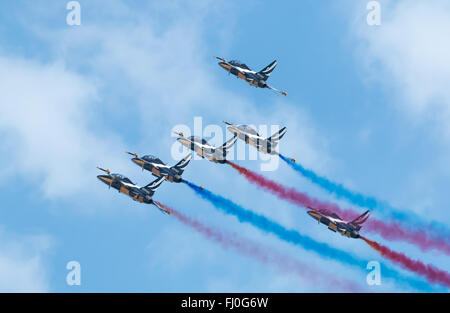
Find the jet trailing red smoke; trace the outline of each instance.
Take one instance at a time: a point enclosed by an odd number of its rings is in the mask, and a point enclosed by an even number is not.
[[[264,264],[274,265],[279,270],[288,273],[295,273],[301,277],[321,286],[325,286],[330,289],[334,289],[354,292],[361,291],[362,287],[356,283],[340,278],[335,277],[331,274],[327,274],[309,265],[291,257],[278,252],[272,248],[262,246],[262,245],[238,236],[234,233],[228,233],[217,229],[217,227],[212,228],[205,225],[199,221],[185,215],[158,202],[157,204],[171,212],[171,215],[184,224],[198,232],[208,239],[220,244],[225,249],[231,248],[244,255],[252,258]]]
[[[447,287],[450,287],[450,275],[448,272],[441,270],[434,266],[429,264],[427,265],[418,260],[414,260],[406,256],[405,254],[394,251],[385,246],[361,236],[360,238],[364,240],[367,244],[386,258],[406,269],[425,277],[430,283],[438,283]]]
[[[343,209],[335,204],[322,201],[312,198],[306,194],[298,191],[294,188],[284,186],[257,173],[246,168],[240,166],[230,161],[226,161],[250,182],[270,192],[280,198],[300,206],[304,208],[309,207],[320,209],[325,209],[336,213],[342,218],[346,220],[352,220],[360,214],[350,209]],[[394,240],[407,242],[416,246],[423,251],[438,250],[450,256],[450,243],[443,239],[426,233],[422,230],[409,230],[397,223],[381,221],[371,217],[364,226],[363,231],[371,233],[376,233],[388,240]]]

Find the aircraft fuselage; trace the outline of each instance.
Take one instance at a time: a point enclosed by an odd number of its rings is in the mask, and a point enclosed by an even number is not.
[[[226,155],[223,149],[218,149],[208,144],[203,144],[198,142],[192,141],[186,138],[178,138],[177,140],[183,145],[193,151],[198,155],[203,158],[205,158],[212,162],[219,163],[226,163]]]
[[[153,204],[153,201],[151,197],[143,191],[142,191],[140,187],[129,183],[117,180],[108,175],[97,175],[98,179],[110,187],[116,189],[120,193],[122,193],[128,196],[135,201],[148,204]]]
[[[225,62],[218,62],[219,66],[220,66],[229,73],[245,81],[251,85],[255,87],[264,88],[268,87],[267,86],[266,82],[259,76],[257,72],[247,69],[236,66],[231,65]]]
[[[250,134],[237,128],[238,127],[230,126],[227,129],[238,136],[238,138],[242,140],[248,144],[254,147],[258,150],[265,153],[270,154],[277,154],[277,153],[270,142],[265,138],[258,136],[259,135]]]
[[[317,220],[318,222],[323,224],[327,226],[329,230],[340,233],[342,235],[351,238],[360,238],[359,232],[355,229],[348,223],[339,219],[324,215],[319,212],[315,211],[308,211],[307,213],[313,218]]]
[[[143,169],[144,169],[150,172],[153,176],[160,177],[164,176],[168,181],[173,182],[179,183],[183,181],[180,175],[173,170],[170,166],[163,164],[156,164],[149,162],[146,161],[139,158],[133,158],[132,161]]]

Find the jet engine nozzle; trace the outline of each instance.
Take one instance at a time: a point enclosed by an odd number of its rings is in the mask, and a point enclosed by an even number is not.
[[[181,182],[183,181],[181,176],[177,174],[173,176],[173,181],[176,182]],[[166,178],[167,180],[167,177]]]
[[[180,133],[174,131],[173,133],[181,137],[184,137],[184,135],[181,131]]]

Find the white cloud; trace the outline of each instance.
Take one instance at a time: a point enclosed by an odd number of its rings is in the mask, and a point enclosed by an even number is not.
[[[51,246],[51,239],[45,236],[23,236],[20,238],[13,236],[0,228],[0,292],[46,292],[49,288],[47,277],[43,262],[43,253]]]
[[[382,25],[376,27],[370,26],[358,27],[354,26],[354,30],[362,41],[361,57],[367,64],[367,76],[381,80],[389,90],[394,90],[397,99],[403,109],[418,122],[426,121],[432,125],[437,122],[440,130],[450,136],[450,128],[447,121],[450,116],[450,66],[449,56],[450,52],[449,30],[450,26],[450,2],[441,0],[431,1],[403,0],[401,1],[381,1],[382,15]]]
[[[41,64],[28,60],[0,57],[0,127],[0,136],[8,151],[4,151],[8,160],[4,162],[9,168],[9,172],[17,172],[39,184],[47,196],[62,196],[86,190],[86,182],[92,179],[98,160],[110,159],[107,147],[112,144],[120,146],[120,140],[106,133],[102,136],[96,135],[89,129],[96,126],[93,121],[97,96],[95,87],[85,78],[67,70],[63,63]]]

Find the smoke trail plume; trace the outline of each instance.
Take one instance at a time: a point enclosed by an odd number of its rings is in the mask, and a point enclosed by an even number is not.
[[[170,211],[172,216],[187,226],[201,234],[209,240],[213,241],[221,245],[225,249],[231,248],[243,255],[256,260],[262,263],[274,266],[279,270],[289,274],[295,274],[311,282],[316,285],[325,286],[330,290],[340,290],[356,292],[361,291],[362,287],[356,283],[340,278],[328,273],[324,273],[316,268],[312,266],[279,252],[272,247],[265,247],[260,244],[238,236],[234,233],[228,233],[215,227],[213,228],[207,226],[198,221],[160,203],[157,204]]]
[[[439,251],[448,255],[450,255],[450,242],[433,234],[428,234],[424,231],[420,229],[413,230],[407,229],[402,225],[398,223],[381,221],[375,218],[370,218],[364,225],[363,232],[380,234],[383,239],[407,242],[414,245],[424,252],[435,250]]]
[[[363,194],[345,188],[342,184],[338,184],[318,175],[311,170],[305,168],[301,165],[292,161],[279,153],[280,158],[295,170],[315,184],[319,186],[323,189],[336,196],[337,198],[344,199],[355,205],[371,209],[375,209],[380,212],[401,222],[407,222],[415,224],[417,228],[428,229],[436,235],[436,237],[445,237],[445,241],[450,241],[450,231],[446,225],[435,221],[428,223],[424,222],[420,216],[412,212],[405,213],[393,207],[386,202],[380,201],[373,197],[363,195]]]
[[[366,261],[359,259],[352,255],[323,243],[318,242],[309,237],[303,235],[296,231],[287,229],[281,225],[263,216],[246,209],[228,199],[213,193],[188,181],[184,180],[185,183],[200,196],[211,203],[222,212],[236,216],[240,222],[248,223],[267,233],[271,233],[284,241],[299,246],[306,250],[317,253],[323,257],[365,269],[366,265]],[[410,278],[403,279],[413,288],[423,290],[430,290],[430,286],[423,282]],[[397,279],[403,275],[394,270],[386,267],[383,271],[385,276],[390,278]]]
[[[348,219],[355,218],[358,214],[349,210],[344,210],[335,204],[325,202],[309,197],[307,194],[299,192],[296,189],[284,186],[257,173],[246,168],[240,166],[230,161],[226,162],[235,169],[249,181],[274,194],[278,197],[305,208],[310,207],[329,210],[341,215],[342,218]]]
[[[306,194],[300,192],[293,188],[287,187],[280,184],[246,168],[240,166],[232,162],[226,161],[250,182],[274,194],[280,198],[302,207],[311,207],[319,209],[326,209],[336,213],[346,220],[352,220],[360,214],[352,210],[340,208],[338,205],[318,200],[310,197]],[[376,233],[388,240],[394,240],[407,242],[416,246],[423,251],[438,250],[450,256],[450,242],[421,230],[411,230],[406,228],[398,223],[381,221],[372,216],[364,225],[364,232],[372,233]]]
[[[420,261],[411,259],[404,254],[396,252],[392,250],[385,246],[361,236],[364,241],[375,250],[388,259],[406,269],[423,276],[431,283],[437,283],[445,286],[449,288],[450,286],[450,274],[447,272],[439,269],[432,265],[426,265]]]

